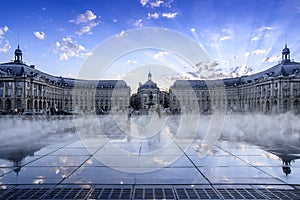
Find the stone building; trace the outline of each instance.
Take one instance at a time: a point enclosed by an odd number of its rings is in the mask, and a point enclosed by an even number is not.
[[[149,70],[148,76],[148,80],[143,84],[140,83],[140,84],[137,90],[137,93],[133,95],[131,99],[132,105],[132,107],[136,110],[146,110],[150,107],[148,106],[160,104],[162,99],[161,96],[161,92],[157,85],[157,84],[152,81],[152,75],[150,71]]]
[[[9,113],[17,111],[34,111],[32,112],[43,111],[54,112],[59,110],[85,112],[100,112],[104,111],[108,112],[112,110],[123,111],[129,106],[130,88],[124,80],[82,80],[53,76],[35,69],[35,65],[27,65],[22,60],[22,52],[18,45],[18,47],[15,51],[15,56],[14,61],[0,64],[0,111],[5,111]]]
[[[197,107],[201,113],[210,113],[214,110],[225,110],[228,112],[253,112],[274,113],[292,111],[296,113],[300,113],[300,63],[294,61],[290,59],[290,51],[286,44],[282,52],[282,61],[276,65],[264,71],[252,75],[239,77],[216,80],[177,80],[170,88],[169,94],[170,102],[170,109],[174,112],[188,112]]]

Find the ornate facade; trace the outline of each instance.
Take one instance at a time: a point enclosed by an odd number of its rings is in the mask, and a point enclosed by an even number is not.
[[[22,52],[18,45],[18,47],[15,51],[15,57],[14,61],[0,64],[0,111],[5,111],[9,113],[14,112],[35,111],[54,112],[60,110],[82,112],[108,112],[112,110],[119,111],[125,111],[129,104],[130,92],[130,88],[125,81],[119,80],[82,80],[53,76],[37,70],[33,65],[26,65],[22,60]]]
[[[274,113],[292,111],[296,113],[300,113],[300,63],[292,61],[290,58],[290,51],[286,44],[282,52],[282,61],[276,65],[264,71],[252,75],[240,77],[217,80],[177,80],[170,88],[170,109],[175,112],[185,112],[192,111],[195,106],[198,106],[200,113],[210,113],[215,110],[225,110],[228,112],[255,112]]]
[[[14,61],[0,64],[0,111],[4,111],[9,113],[16,112],[34,111],[53,112],[60,110],[71,112],[90,112],[103,113],[113,111],[124,111],[128,108],[129,104],[136,110],[147,111],[150,105],[155,105],[160,104],[174,112],[194,112],[199,109],[199,113],[210,113],[216,110],[222,110],[228,112],[253,112],[276,113],[291,111],[296,113],[300,113],[300,63],[290,60],[290,50],[286,45],[282,52],[282,61],[276,65],[264,71],[252,75],[233,78],[229,78],[216,80],[177,80],[170,88],[169,93],[161,92],[156,83],[152,82],[152,75],[149,70],[147,81],[139,86],[137,93],[130,98],[130,87],[122,80],[83,80],[60,77],[47,74],[36,69],[34,65],[26,65],[22,60],[22,52],[19,46],[15,51],[15,56]]]
[[[147,110],[150,104],[151,105],[156,105],[162,103],[162,94],[160,90],[157,86],[157,84],[152,81],[152,75],[150,71],[149,70],[148,76],[148,80],[143,84],[140,83],[140,84],[137,90],[137,94],[135,94],[132,96],[131,103],[132,107],[137,110]]]

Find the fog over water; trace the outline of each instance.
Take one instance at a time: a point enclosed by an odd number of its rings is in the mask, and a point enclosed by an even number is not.
[[[66,117],[62,116],[58,117],[44,117],[4,116],[0,118],[0,124],[1,146],[19,144],[29,142],[33,140],[50,140],[54,138],[59,138],[63,136],[64,140],[73,139],[98,137],[100,135],[104,135],[110,139],[123,139],[129,136],[136,138],[145,139],[154,135],[161,131],[161,127],[167,127],[168,133],[175,135],[178,134],[179,127],[185,125],[180,131],[186,133],[185,137],[189,137],[201,139],[205,136],[212,119],[210,115],[201,115],[198,122],[198,129],[195,135],[188,134],[193,131],[190,127],[196,123],[192,115],[186,121],[182,121],[183,117],[179,115],[177,116],[165,116],[160,119],[150,116],[133,116],[129,125],[126,116],[121,115],[119,116],[86,116]],[[221,134],[219,139],[223,140],[242,141],[253,143],[273,143],[283,142],[300,143],[300,116],[289,113],[272,115],[256,114],[232,114],[226,115]],[[148,134],[143,133],[145,130],[149,132]]]

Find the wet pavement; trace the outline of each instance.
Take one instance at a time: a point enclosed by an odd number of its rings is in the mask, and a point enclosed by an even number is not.
[[[205,156],[199,154],[198,149],[201,140],[185,141],[190,144],[187,149],[183,150],[182,146],[170,146],[174,149],[164,155],[160,152],[149,155],[153,162],[147,163],[147,154],[143,154],[143,159],[138,159],[142,152],[148,152],[151,144],[144,141],[112,140],[108,142],[98,142],[92,138],[83,141],[74,136],[68,136],[68,142],[64,141],[64,136],[60,136],[53,140],[49,139],[9,146],[0,146],[0,199],[111,199],[234,199],[272,199],[276,198],[289,199],[300,199],[300,159],[299,147],[291,144],[277,148],[270,146],[259,146],[243,142],[225,141],[219,140]],[[123,152],[115,150],[111,145],[117,144],[118,148],[123,146],[134,151],[138,150],[139,154],[129,152],[125,157]]]

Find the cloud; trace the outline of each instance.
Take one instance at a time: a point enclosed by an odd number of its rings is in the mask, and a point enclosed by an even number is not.
[[[250,56],[250,52],[246,52],[244,55],[245,58],[248,58]]]
[[[179,14],[176,12],[172,13],[163,13],[162,16],[163,17],[170,19],[174,18]]]
[[[10,29],[6,26],[2,27],[4,28],[0,27],[0,38],[3,38],[4,34]]]
[[[236,77],[241,76],[250,75],[253,70],[252,68],[245,65],[240,65],[242,66],[237,66],[233,68],[230,69],[228,74],[225,73],[224,75],[228,77]]]
[[[153,59],[158,60],[162,60],[164,56],[169,55],[172,53],[168,51],[161,51],[157,53],[153,56]]]
[[[139,19],[135,21],[133,25],[140,27],[142,27],[143,26],[142,21],[142,19]]]
[[[99,23],[93,22],[91,23],[90,23],[87,25],[82,26],[82,27],[75,32],[76,34],[80,36],[81,35],[86,33],[87,34],[91,35],[92,33],[91,31],[93,27],[97,26]]]
[[[8,26],[3,26],[5,27],[0,27],[0,52],[5,53],[11,48],[11,46],[8,40],[5,40],[5,44],[3,44],[4,40],[4,37],[5,33],[9,31],[9,30]]]
[[[141,3],[142,7],[146,7],[147,6],[153,8],[159,7],[164,4],[164,1],[160,0],[140,0],[140,5]]]
[[[159,14],[156,12],[152,13],[148,13],[147,16],[148,16],[147,19],[158,19],[159,18]]]
[[[256,42],[257,41],[261,38],[267,38],[271,36],[266,32],[269,31],[270,31],[274,29],[273,27],[266,26],[262,26],[264,27],[259,28],[254,31],[255,36],[252,37],[250,41],[252,42]]]
[[[140,2],[143,7],[147,5],[148,1],[149,0],[140,0]]]
[[[69,59],[68,55],[64,52],[65,53],[60,54],[60,58],[58,59],[63,60],[68,60]]]
[[[85,48],[84,46],[77,44],[77,41],[72,41],[74,40],[70,37],[64,37],[61,42],[56,42],[55,47],[55,52],[60,52],[60,60],[67,60],[72,57],[83,57],[89,55],[89,54]]]
[[[125,63],[126,65],[137,64],[137,61],[129,59],[129,61],[128,59]]]
[[[11,46],[7,40],[5,40],[5,44],[2,46],[0,46],[0,52],[5,53],[11,48]],[[2,44],[1,40],[0,43],[1,44]]]
[[[75,20],[68,21],[77,24],[82,26],[75,32],[75,33],[80,36],[83,34],[90,34],[91,36],[92,32],[91,31],[93,27],[97,26],[100,23],[94,21],[98,18],[97,17],[92,11],[88,10],[85,13],[81,14],[79,14]]]
[[[221,37],[219,40],[219,41],[223,41],[231,39],[231,37],[229,36],[223,36],[225,37]]]
[[[87,23],[96,19],[97,17],[92,11],[88,10],[83,14],[79,14],[76,19],[77,20],[71,20],[69,21],[77,24]]]
[[[266,62],[270,62],[268,63],[276,62],[280,61],[280,55],[276,55],[278,56],[267,57],[263,60],[261,61]]]
[[[258,40],[260,38],[257,36],[254,37],[250,40],[253,42]]]
[[[117,38],[121,37],[125,35],[125,31],[123,30],[118,34],[116,36]]]
[[[265,50],[259,49],[257,49],[253,51],[252,54],[257,55],[261,55],[267,53],[267,51]]]
[[[44,32],[36,31],[32,34],[34,34],[36,38],[40,40],[44,40],[45,38],[45,33]]]

